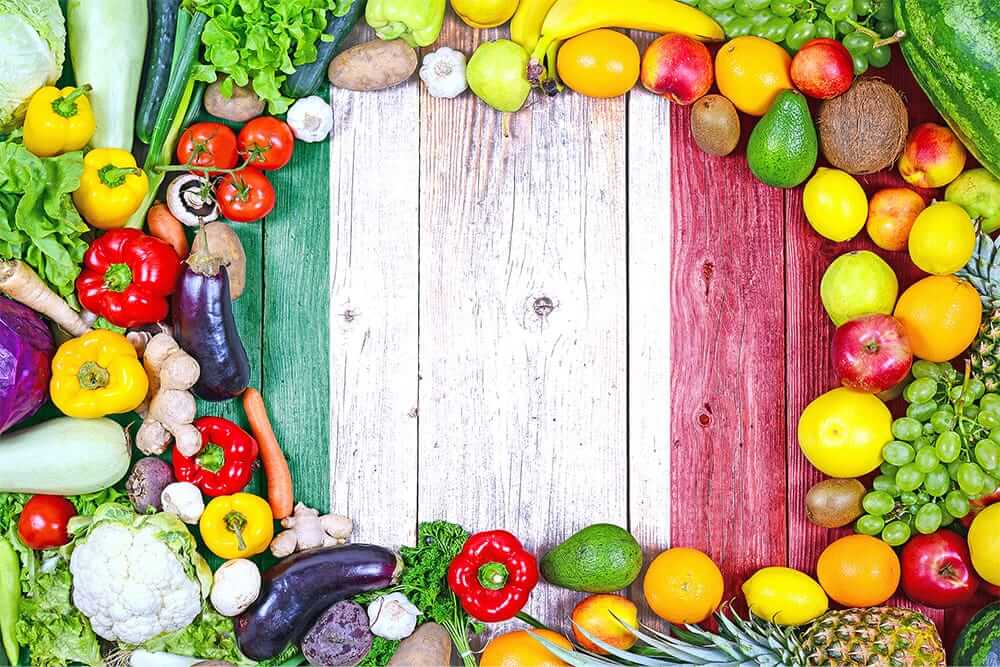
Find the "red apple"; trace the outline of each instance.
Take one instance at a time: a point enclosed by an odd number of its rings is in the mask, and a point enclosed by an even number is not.
[[[641,80],[644,87],[651,92],[668,98],[672,101],[682,105],[692,104],[708,92],[714,80],[714,69],[711,54],[703,43],[681,34],[668,33],[653,41],[645,51],[641,65]]]
[[[973,571],[968,546],[963,538],[950,530],[939,530],[929,535],[919,534],[909,539],[901,554],[901,582],[904,593],[914,602],[941,609],[964,605],[972,601],[980,585],[980,580]]]
[[[842,384],[847,387],[873,393],[879,393],[894,387],[906,377],[912,363],[912,352],[902,324],[892,316],[883,314],[869,314],[848,321],[838,327],[833,337],[832,350],[834,366]]]
[[[851,54],[839,41],[827,38],[816,38],[803,45],[793,58],[791,65],[791,77],[795,86],[807,96],[819,99],[829,99],[839,96],[849,89],[854,79],[854,70]]]

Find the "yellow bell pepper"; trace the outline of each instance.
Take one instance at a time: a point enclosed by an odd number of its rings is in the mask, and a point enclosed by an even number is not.
[[[60,411],[71,417],[90,419],[102,417],[109,414],[125,413],[135,409],[145,400],[148,388],[148,377],[132,345],[125,336],[113,331],[98,329],[66,342],[60,346],[53,358],[50,394],[53,402]]]
[[[41,157],[49,157],[84,148],[95,133],[95,121],[89,100],[86,96],[90,89],[89,84],[79,88],[67,87],[60,90],[53,86],[47,86],[40,89],[32,96],[27,108],[23,129],[23,140],[25,148],[35,155]]]
[[[137,165],[135,158],[127,151],[119,149],[99,148],[88,152],[84,159],[84,168],[79,187],[73,194],[74,203],[85,220],[94,227],[101,229],[121,228],[137,209],[147,193],[149,185],[147,176]]]
[[[209,502],[199,520],[199,530],[206,547],[213,553],[223,559],[247,558],[266,551],[273,537],[273,516],[270,506],[266,500],[253,494],[240,492],[232,495],[215,497]]]

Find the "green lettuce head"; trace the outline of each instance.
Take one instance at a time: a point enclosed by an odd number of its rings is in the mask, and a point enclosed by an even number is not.
[[[21,124],[28,99],[42,86],[53,83],[59,78],[64,63],[66,30],[64,18],[57,0],[0,0],[0,63],[5,64],[0,71],[0,132],[6,133]]]

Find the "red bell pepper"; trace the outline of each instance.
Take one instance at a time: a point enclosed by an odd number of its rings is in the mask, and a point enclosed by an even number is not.
[[[469,537],[461,551],[451,562],[448,573],[448,582],[451,589],[456,595],[463,609],[472,617],[478,620],[491,623],[504,621],[513,618],[525,605],[532,590],[537,584],[539,575],[536,559],[526,550],[515,536],[504,530],[494,530],[477,533]]]
[[[176,480],[192,483],[208,496],[232,495],[243,490],[250,481],[258,455],[258,444],[252,436],[233,422],[220,417],[202,417],[192,422],[202,435],[203,450],[195,456],[189,458],[174,448],[172,458]]]
[[[108,231],[92,242],[84,257],[84,267],[75,284],[79,301],[83,307],[120,327],[131,327],[158,322],[166,318],[169,310],[167,298],[175,290],[181,271],[181,261],[171,246],[163,241],[134,229],[121,228]]]

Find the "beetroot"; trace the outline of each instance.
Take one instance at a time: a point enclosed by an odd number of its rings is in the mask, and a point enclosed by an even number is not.
[[[334,604],[325,611],[308,631],[302,640],[301,647],[302,653],[311,665],[326,667],[347,667],[355,665],[367,655],[372,645],[373,636],[369,628],[369,620],[363,607],[352,601],[345,600]]]
[[[0,434],[18,422],[34,413],[47,400],[54,346],[52,335],[41,317],[28,307],[0,296]]]

